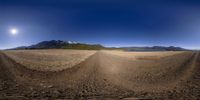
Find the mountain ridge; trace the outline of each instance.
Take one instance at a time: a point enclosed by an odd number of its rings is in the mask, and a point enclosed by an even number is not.
[[[89,50],[94,50],[109,49],[109,50],[118,49],[128,51],[184,51],[188,50],[180,47],[170,46],[169,47],[161,46],[144,47],[104,47],[103,45],[99,44],[89,44],[73,41],[69,41],[55,40],[51,40],[49,41],[43,41],[33,45],[29,46],[23,46],[14,48],[11,50],[19,50],[40,49],[72,49]]]
[[[26,49],[24,50],[31,49],[76,49],[91,50],[99,50],[104,48],[105,47],[99,44],[90,44],[82,43],[74,41],[69,41],[55,40],[51,40],[49,41],[43,41],[33,45],[29,46],[24,46],[13,48],[15,50],[21,50],[22,48],[22,50]]]

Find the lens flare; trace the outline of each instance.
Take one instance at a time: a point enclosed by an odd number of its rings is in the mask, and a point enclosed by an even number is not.
[[[10,29],[10,31],[12,35],[16,35],[18,33],[18,29],[14,28]]]

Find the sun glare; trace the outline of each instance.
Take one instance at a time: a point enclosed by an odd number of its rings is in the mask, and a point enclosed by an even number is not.
[[[12,35],[16,35],[18,32],[19,31],[15,28],[11,28],[13,29],[10,29],[10,31]]]

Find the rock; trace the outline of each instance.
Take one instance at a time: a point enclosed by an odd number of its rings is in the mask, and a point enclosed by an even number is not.
[[[53,86],[54,85],[51,85],[47,86],[47,88],[52,88]]]
[[[61,93],[57,90],[54,90],[53,92],[54,94],[58,94]]]
[[[16,84],[15,87],[19,87],[19,84]]]
[[[33,87],[30,87],[31,92],[33,89]]]

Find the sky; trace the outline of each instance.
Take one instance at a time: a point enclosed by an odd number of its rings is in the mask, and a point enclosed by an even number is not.
[[[0,49],[12,48],[19,46],[28,46],[42,41],[51,40],[68,40],[94,44],[101,44],[108,47],[133,46],[177,46],[192,49],[200,49],[200,1],[196,0],[0,0]],[[17,29],[17,34],[12,34],[11,30]]]

